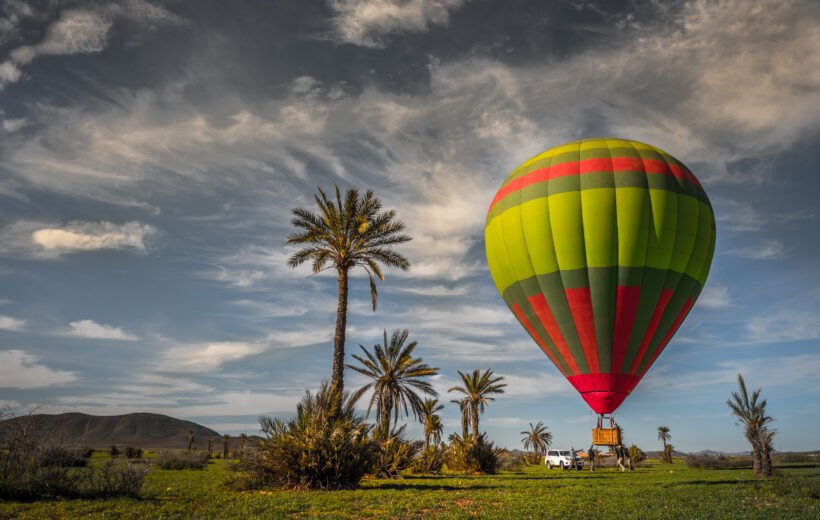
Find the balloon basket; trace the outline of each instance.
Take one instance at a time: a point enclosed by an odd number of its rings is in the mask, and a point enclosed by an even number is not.
[[[621,444],[620,429],[617,425],[612,417],[606,417],[609,421],[609,427],[604,427],[604,421],[605,417],[601,415],[598,420],[597,427],[592,429],[592,444],[599,446],[616,446]]]

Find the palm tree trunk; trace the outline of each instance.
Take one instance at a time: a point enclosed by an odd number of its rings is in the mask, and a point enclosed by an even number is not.
[[[479,422],[478,411],[478,406],[474,407],[471,407],[471,418],[473,434],[473,438],[477,440],[479,435],[478,426]]]
[[[334,347],[331,386],[333,392],[340,396],[343,392],[344,388],[343,376],[345,352],[346,318],[348,299],[348,272],[347,268],[338,268],[338,299],[336,325],[334,339]],[[341,405],[341,400],[337,401],[336,412]]]
[[[755,476],[761,476],[761,451],[757,443],[752,443],[752,448],[753,470]]]

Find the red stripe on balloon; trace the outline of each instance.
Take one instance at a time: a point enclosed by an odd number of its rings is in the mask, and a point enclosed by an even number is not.
[[[579,374],[579,370],[566,342],[543,294],[540,293],[528,298],[530,304],[561,355],[566,362],[570,370],[574,374]]]
[[[622,367],[637,311],[641,289],[640,286],[617,286],[615,322],[614,326],[613,345],[611,367],[611,373],[618,374],[622,372]]]
[[[652,356],[648,363],[644,367],[638,377],[642,378],[651,365],[653,364],[655,360],[664,349],[667,344],[671,339],[685,318],[694,303],[692,299],[688,299],[685,303],[684,306],[673,324]]]
[[[534,170],[509,182],[499,190],[490,205],[490,210],[499,201],[510,194],[533,184],[564,176],[579,175],[603,171],[637,171],[649,174],[659,174],[673,177],[679,180],[685,180],[695,185],[700,186],[698,179],[687,169],[676,164],[670,164],[663,160],[628,157],[617,157],[615,158],[593,158],[556,164],[545,168]]]
[[[532,337],[553,363],[562,373],[566,377],[570,376],[561,366],[559,362],[552,353],[543,340],[537,333],[529,320],[523,312],[518,304],[516,302],[513,306],[513,311],[519,320]]]
[[[665,288],[662,291],[643,339],[630,371],[631,374],[635,374],[640,363],[657,328],[670,299],[674,291]]]
[[[594,316],[591,299],[590,288],[585,287],[581,288],[566,288],[565,292],[570,309],[587,363],[588,367],[590,373],[599,373],[599,367],[597,343],[595,332]]]

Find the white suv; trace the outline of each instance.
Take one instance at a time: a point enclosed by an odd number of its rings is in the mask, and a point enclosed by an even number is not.
[[[549,450],[545,458],[545,464],[550,470],[554,467],[559,467],[562,469],[568,469],[572,467],[572,458],[570,450]],[[575,459],[576,469],[582,469],[584,464],[582,459],[576,455]]]

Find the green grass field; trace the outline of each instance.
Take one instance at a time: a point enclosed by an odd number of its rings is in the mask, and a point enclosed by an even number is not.
[[[644,467],[623,475],[607,468],[592,473],[555,470],[550,471],[543,467],[527,467],[519,472],[506,472],[493,476],[473,476],[448,475],[437,477],[408,476],[400,480],[365,480],[359,490],[328,492],[257,491],[240,492],[225,490],[224,482],[232,473],[224,461],[215,461],[205,471],[168,471],[152,469],[147,478],[142,499],[78,500],[60,500],[0,503],[0,518],[226,518],[231,519],[304,517],[341,518],[381,517],[388,518],[462,518],[472,516],[495,518],[589,517],[595,515],[605,518],[759,518],[772,519],[819,518],[820,467],[809,464],[786,464],[777,469],[780,477],[766,481],[756,480],[748,469],[722,470],[690,469],[681,463]]]

